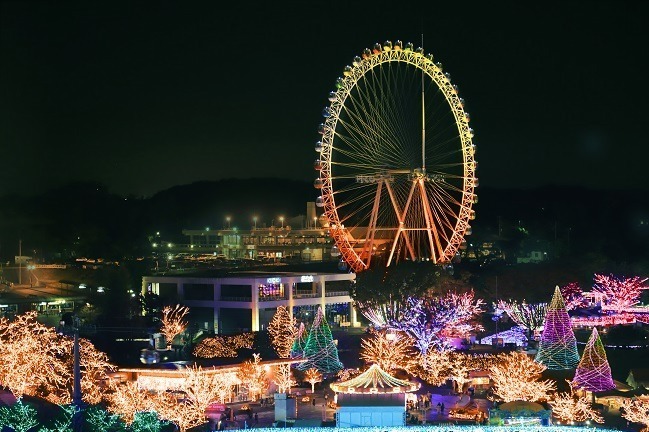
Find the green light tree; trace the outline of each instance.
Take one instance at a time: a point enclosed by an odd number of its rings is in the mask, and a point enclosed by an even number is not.
[[[16,403],[8,407],[0,407],[0,424],[8,427],[12,429],[16,432],[26,432],[38,425],[37,412],[34,408],[27,404],[24,403],[20,397]]]
[[[319,307],[304,349],[304,357],[308,360],[296,367],[303,371],[314,368],[323,373],[335,373],[343,369],[343,365],[339,360],[337,348],[333,340],[332,334],[321,307]]]
[[[293,344],[291,348],[290,355],[291,358],[302,358],[304,353],[304,349],[308,338],[308,332],[305,327],[304,323],[300,323],[300,325],[297,330],[297,333],[294,340]]]

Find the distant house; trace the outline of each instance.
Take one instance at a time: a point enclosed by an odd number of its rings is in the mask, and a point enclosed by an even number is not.
[[[522,257],[517,257],[517,264],[540,263],[547,260],[547,253],[540,251],[531,251],[528,256]]]
[[[635,368],[630,370],[629,374],[626,380],[626,383],[633,388],[638,388],[640,387],[649,388],[649,368]]]

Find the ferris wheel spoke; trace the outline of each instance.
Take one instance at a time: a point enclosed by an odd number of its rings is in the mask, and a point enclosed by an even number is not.
[[[403,259],[431,259],[435,263],[448,262],[458,248],[458,234],[462,235],[470,215],[472,200],[467,198],[474,185],[474,171],[473,150],[466,132],[468,118],[449,80],[431,60],[412,50],[386,50],[376,51],[354,60],[354,66],[346,70],[330,106],[323,137],[323,167],[321,172],[325,213],[330,220],[332,236],[341,251],[342,257],[356,272],[376,264],[375,254],[382,254],[388,265]]]

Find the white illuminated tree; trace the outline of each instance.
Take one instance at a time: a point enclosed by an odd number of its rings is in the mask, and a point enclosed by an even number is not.
[[[572,383],[566,380],[569,386],[569,392],[563,392],[555,395],[552,401],[548,401],[552,408],[552,415],[561,420],[567,422],[581,422],[591,420],[600,423],[604,422],[603,418],[593,407],[589,397],[585,393],[580,395],[574,391]]]
[[[281,364],[275,367],[275,377],[274,382],[278,389],[278,393],[290,393],[290,388],[296,384],[296,382],[294,379],[290,364]]]
[[[315,368],[311,368],[305,371],[305,380],[311,384],[312,388],[312,393],[314,393],[314,387],[316,383],[322,382],[323,378],[322,374]]]
[[[165,335],[167,347],[167,349],[171,349],[174,338],[184,332],[187,327],[187,323],[184,319],[189,312],[189,308],[179,305],[175,305],[174,307],[168,306],[164,307],[162,311],[162,319],[161,317],[162,326],[160,332]]]

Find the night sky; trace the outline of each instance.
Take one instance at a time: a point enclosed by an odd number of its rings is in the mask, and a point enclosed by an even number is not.
[[[174,185],[225,178],[276,177],[305,180],[314,178],[316,129],[328,94],[346,64],[372,43],[398,39],[418,45],[424,33],[424,50],[433,53],[460,88],[475,129],[480,186],[525,188],[550,184],[612,189],[648,187],[646,165],[649,159],[647,70],[649,2],[450,2],[432,7],[439,2],[360,2],[314,1],[284,2],[184,2],[114,0],[107,2],[28,1],[0,2],[0,193],[32,194],[75,180],[100,181],[115,193],[147,196]]]

